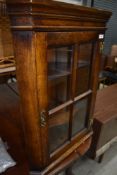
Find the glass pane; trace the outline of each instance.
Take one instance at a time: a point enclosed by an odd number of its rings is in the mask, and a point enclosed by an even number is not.
[[[47,57],[48,61],[48,85],[49,103],[49,109],[51,109],[59,105],[64,103],[65,102],[70,99],[70,87],[71,71],[72,51],[72,46],[68,46],[70,47],[66,47],[56,48],[48,49],[48,53]]]
[[[85,92],[89,89],[89,83],[90,79],[89,81],[90,73],[90,67],[86,66],[87,67],[84,67],[77,69],[77,75],[76,90],[76,96],[77,96]]]
[[[73,111],[73,120],[72,131],[72,135],[74,135],[81,131],[81,130],[85,128],[87,113],[88,102],[88,98],[84,98],[86,99],[83,99],[75,103]]]
[[[77,96],[82,93],[86,92],[89,88],[90,74],[91,65],[92,55],[92,45],[93,47],[92,43],[86,43],[88,44],[84,44],[80,45],[79,55],[78,62],[77,76],[76,87],[76,93],[75,95]]]
[[[50,148],[50,152],[54,151],[56,149],[65,143],[68,139],[69,124],[70,112],[69,107],[68,107],[64,109],[59,111],[59,112],[56,113],[51,115],[49,119],[49,138]]]

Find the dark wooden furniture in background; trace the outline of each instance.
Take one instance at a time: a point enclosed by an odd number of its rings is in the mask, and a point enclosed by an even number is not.
[[[104,33],[106,28],[105,25],[111,14],[110,12],[93,9],[64,3],[56,2],[49,0],[40,1],[36,0],[8,0],[7,5],[11,23],[14,41],[17,72],[17,82],[19,91],[18,96],[20,98],[21,108],[22,112],[18,118],[22,120],[21,131],[23,127],[22,143],[27,154],[31,172],[32,175],[36,173],[46,175],[52,174],[54,175],[66,167],[74,160],[87,151],[89,147],[92,133],[92,119],[98,83],[98,77],[100,58],[99,48],[100,42],[98,38],[100,34]],[[14,101],[14,96],[12,93],[11,97]]]
[[[111,51],[110,55],[107,55],[108,59],[107,58],[108,62],[107,60],[107,66],[111,69],[112,69],[113,72],[117,72],[117,45],[112,45]]]
[[[13,77],[15,77],[15,70],[16,72],[14,57],[13,47],[12,34],[10,28],[10,23],[8,15],[6,8],[6,5],[5,0],[0,0],[0,84],[3,83],[7,82],[7,81]]]
[[[101,82],[104,85],[110,85],[116,83],[117,83],[117,45],[112,45],[111,54],[109,55],[103,55],[102,53],[101,60],[100,68],[99,81],[99,86]]]
[[[22,142],[22,132],[20,118],[21,120],[20,111],[20,107],[19,98],[10,87],[6,84],[2,84],[2,83],[6,83],[10,78],[10,81],[12,77],[15,77],[15,66],[13,58],[14,58],[13,47],[12,38],[12,34],[10,30],[10,23],[7,12],[5,0],[0,0],[0,137],[7,143],[8,147],[8,151],[13,158],[16,162],[16,166],[12,167],[14,168],[10,168],[5,172],[0,175],[29,175],[29,171],[28,162],[26,159],[26,157],[24,149]],[[1,160],[1,156],[0,154],[0,158]]]
[[[117,45],[112,45],[111,51],[110,55],[107,55],[107,65],[105,70],[108,72],[108,78],[107,76],[108,79],[107,83],[108,81],[108,84],[112,85],[111,84],[117,83]]]
[[[101,56],[101,60],[100,63],[101,61],[100,65],[99,76],[99,80],[98,89],[100,89],[100,85],[102,84],[103,85],[103,89],[106,84],[107,78],[108,77],[104,74],[107,64],[107,56],[102,54]]]
[[[23,139],[22,141],[23,134],[21,124],[21,118],[19,97],[18,96],[12,88],[13,86],[15,90],[14,84],[9,85],[5,84],[1,84],[3,85],[0,85],[0,136],[7,144],[9,149],[8,150],[9,153],[13,158],[16,162],[16,166],[12,167],[14,168],[9,168],[6,172],[1,174],[2,175],[29,175],[29,171],[28,162],[26,158],[26,156],[23,145]]]
[[[94,115],[94,119],[93,128],[94,132],[91,146],[90,151],[90,156],[93,158],[99,157],[99,161],[101,161],[102,156],[104,153],[111,145],[115,141],[117,141],[117,84],[113,85],[112,85],[102,90],[99,90],[97,94],[95,109]]]

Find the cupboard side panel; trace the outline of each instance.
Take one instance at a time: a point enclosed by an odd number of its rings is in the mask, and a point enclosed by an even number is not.
[[[38,106],[37,93],[36,72],[35,58],[34,39],[34,34],[33,32],[19,31],[15,31],[17,32],[13,32],[14,40],[16,64],[17,70],[17,79],[21,104],[21,108],[23,112],[22,118],[22,122],[24,133],[25,147],[28,157],[30,163],[30,167],[33,169],[38,169],[42,162],[41,157],[40,130],[38,126],[39,122],[39,113]]]
[[[89,122],[89,127],[92,126],[93,118],[94,109],[95,105],[96,97],[98,88],[99,76],[99,71],[101,59],[100,48],[100,46],[98,38],[98,32],[97,35],[97,40],[94,47],[93,59],[92,66],[93,66],[91,74],[92,74],[91,84],[92,94],[91,102],[90,115],[89,114],[90,118]]]

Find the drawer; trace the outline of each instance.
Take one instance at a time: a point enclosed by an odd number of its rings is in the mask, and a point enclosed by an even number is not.
[[[100,137],[98,142],[97,149],[101,148],[103,146],[107,143],[112,139],[117,136],[117,115],[116,117],[106,123],[101,126],[101,128]]]

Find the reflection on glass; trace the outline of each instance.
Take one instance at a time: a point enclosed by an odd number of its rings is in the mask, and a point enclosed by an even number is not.
[[[89,89],[89,83],[90,79],[89,81],[90,74],[90,70],[89,66],[85,66],[87,67],[83,67],[79,69],[77,69],[77,75],[76,90],[76,96],[77,96],[85,92]]]
[[[60,105],[70,99],[70,92],[69,87],[70,89],[69,85],[70,87],[70,76],[66,76],[64,77],[59,78],[61,79],[56,79],[53,81],[49,81],[48,85],[49,101],[49,109],[51,109],[55,107]]]
[[[78,65],[77,73],[76,77],[77,75],[76,88],[76,93],[75,95],[77,96],[82,93],[86,92],[89,88],[90,72],[91,63],[92,55],[92,43],[88,43],[86,44],[82,44],[81,43],[79,52]]]
[[[73,113],[73,121],[72,130],[72,134],[73,136],[79,132],[83,129],[85,128],[87,113],[88,99],[89,98],[84,98],[86,99],[83,99],[75,103]]]
[[[70,111],[68,107],[50,116],[49,121],[49,142],[50,152],[52,152],[64,144],[68,139],[69,122],[70,112]]]
[[[65,47],[48,49],[47,60],[48,58],[48,85],[49,103],[49,109],[51,109],[65,102],[70,99],[70,80],[72,60],[72,46],[67,46],[69,47]]]

